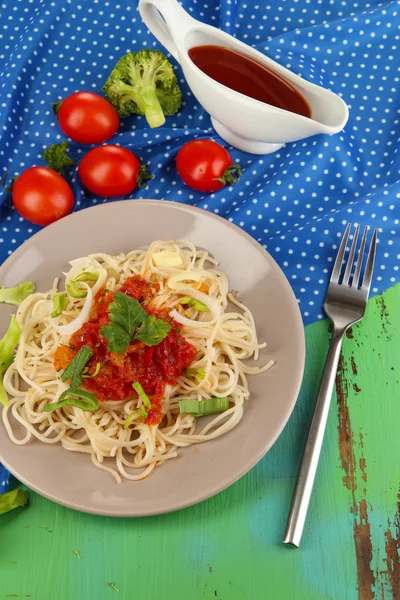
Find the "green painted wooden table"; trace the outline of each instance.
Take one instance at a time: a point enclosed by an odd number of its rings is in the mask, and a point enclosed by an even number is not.
[[[0,598],[31,598],[35,600],[224,600],[400,600],[400,442],[399,427],[400,285],[370,301],[366,318],[349,333],[345,344],[318,474],[301,549],[295,550],[281,544],[287,513],[328,345],[328,322],[320,322],[306,328],[307,360],[305,377],[300,397],[290,421],[274,447],[254,469],[229,489],[208,501],[177,513],[151,518],[117,520],[76,513],[30,493],[30,506],[0,517]]]

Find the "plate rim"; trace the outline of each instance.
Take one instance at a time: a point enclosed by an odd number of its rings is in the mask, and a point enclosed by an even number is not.
[[[243,237],[261,252],[274,269],[286,287],[295,319],[293,333],[299,346],[301,353],[299,357],[299,373],[287,414],[274,436],[260,451],[245,462],[223,485],[217,484],[207,490],[195,500],[189,499],[180,503],[172,508],[167,506],[163,509],[139,510],[133,508],[127,511],[120,510],[114,512],[110,510],[86,506],[76,502],[65,501],[60,497],[47,492],[35,483],[13,471],[7,460],[0,455],[0,461],[13,476],[33,491],[53,502],[77,511],[95,515],[120,518],[153,516],[175,512],[198,504],[210,498],[223,491],[235,483],[251,470],[266,454],[273,446],[283,431],[292,414],[298,398],[304,375],[306,352],[304,326],[297,300],[289,281],[281,268],[272,256],[259,242],[243,229],[220,215],[200,207],[168,200],[137,198],[130,198],[122,200],[115,200],[77,210],[63,218],[39,230],[21,244],[0,266],[0,278],[9,261],[16,258],[34,243],[34,239],[44,231],[52,230],[77,218],[84,212],[108,210],[116,204],[120,206],[130,201],[140,205],[165,206],[191,213],[199,213],[217,221],[230,228]]]

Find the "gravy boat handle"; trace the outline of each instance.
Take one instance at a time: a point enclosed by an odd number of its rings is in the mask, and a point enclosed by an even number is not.
[[[138,7],[141,18],[150,31],[161,43],[174,58],[179,62],[179,56],[176,44],[183,40],[187,30],[197,23],[181,6],[176,0],[140,0]]]

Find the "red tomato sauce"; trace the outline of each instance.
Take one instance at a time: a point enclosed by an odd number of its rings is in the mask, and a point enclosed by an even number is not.
[[[148,313],[167,321],[172,325],[169,333],[161,343],[155,346],[146,346],[143,342],[137,341],[130,343],[124,355],[111,354],[108,350],[107,340],[98,331],[109,322],[108,307],[113,300],[113,293],[106,290],[99,290],[92,307],[91,317],[78,331],[71,336],[69,347],[61,346],[57,349],[55,356],[55,369],[65,368],[83,345],[87,346],[93,350],[93,355],[88,363],[88,375],[94,374],[97,362],[102,364],[98,375],[91,379],[84,379],[84,387],[95,395],[99,401],[112,400],[128,400],[136,395],[131,385],[137,380],[151,400],[152,406],[148,413],[147,424],[159,424],[162,419],[161,405],[166,384],[175,385],[180,377],[196,358],[197,350],[183,338],[180,326],[169,317],[168,312],[152,309],[147,305],[158,292],[158,284],[152,284],[137,276],[127,279],[119,291],[141,302]]]

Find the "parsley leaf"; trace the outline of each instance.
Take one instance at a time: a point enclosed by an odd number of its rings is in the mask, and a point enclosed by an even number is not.
[[[114,301],[110,304],[109,309],[110,318],[112,322],[119,325],[128,332],[131,337],[134,331],[146,318],[147,314],[138,301],[120,292],[114,292]]]
[[[113,301],[109,306],[108,310],[110,319],[109,323],[100,329],[100,334],[104,336],[108,341],[108,347],[109,351],[117,354],[124,354],[128,347],[129,343],[136,339],[141,341],[150,347],[159,344],[166,336],[170,329],[170,325],[164,321],[153,316],[149,316],[138,301],[120,292],[115,292]]]
[[[107,325],[103,326],[100,330],[100,334],[104,336],[108,341],[108,350],[113,353],[120,354],[124,354],[126,351],[128,346],[131,341],[131,336],[124,328],[119,325],[112,322]]]
[[[161,319],[158,319],[154,316],[148,316],[143,322],[133,338],[139,340],[149,346],[154,346],[159,344],[167,335],[170,330],[170,324]]]
[[[79,387],[82,383],[82,371],[88,361],[89,361],[93,354],[93,352],[90,348],[86,346],[82,346],[82,347],[75,356],[63,373],[61,379],[64,383],[67,379],[71,379],[71,387],[75,389]]]

